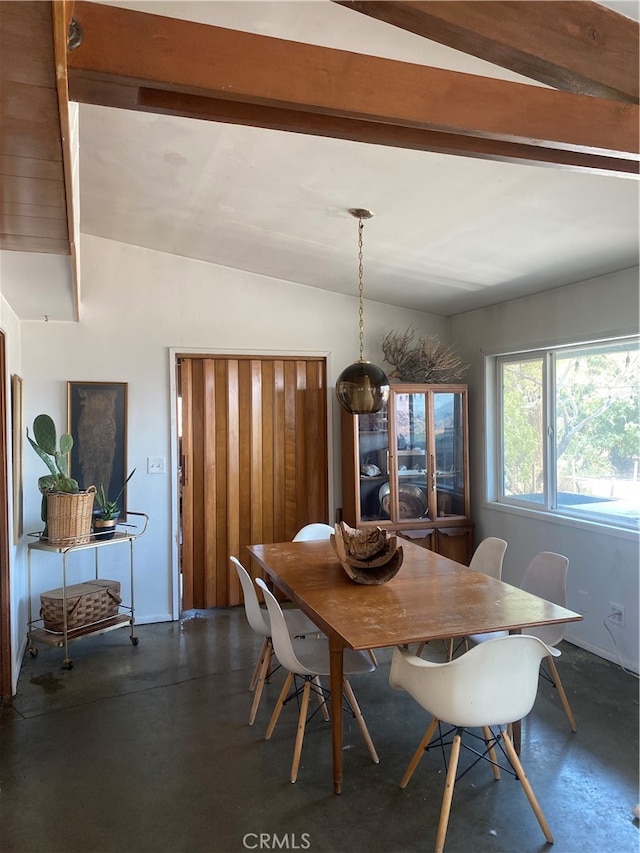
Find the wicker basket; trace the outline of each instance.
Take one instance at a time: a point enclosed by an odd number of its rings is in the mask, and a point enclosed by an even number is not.
[[[91,538],[91,530],[92,514],[96,490],[95,486],[90,486],[84,492],[74,493],[47,493],[47,539],[50,544],[66,547],[88,543]]]
[[[66,586],[67,630],[71,630],[109,618],[117,614],[121,602],[119,581],[103,579]],[[46,629],[55,632],[64,632],[63,588],[42,592],[40,614]]]

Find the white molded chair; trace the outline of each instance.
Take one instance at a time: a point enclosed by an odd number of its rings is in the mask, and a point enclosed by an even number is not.
[[[334,528],[328,524],[322,523],[311,523],[303,527],[297,532],[292,541],[327,540],[334,532]]]
[[[496,537],[487,537],[479,543],[473,555],[469,565],[470,569],[490,576],[498,580],[501,580],[502,569],[504,557],[507,547],[507,541]]]
[[[333,527],[325,523],[311,523],[300,529],[295,536],[292,541],[309,541],[328,540],[335,532]],[[369,655],[374,666],[377,666],[377,660],[373,650],[367,650],[367,654]]]
[[[289,700],[302,694],[290,779],[293,784],[297,778],[305,730],[310,693],[312,689],[317,693],[322,709],[326,710],[325,692],[320,685],[319,676],[328,676],[330,672],[328,640],[324,638],[310,640],[291,638],[284,620],[284,612],[276,599],[261,579],[255,579],[263,591],[271,622],[271,630],[275,653],[280,663],[289,671],[265,734],[265,740],[270,739],[283,707]],[[375,671],[375,666],[368,655],[364,652],[345,649],[343,655],[343,681],[344,697],[360,729],[372,759],[377,764],[379,759],[347,676]],[[342,697],[333,697],[333,713],[342,713]],[[303,678],[303,688],[297,688],[295,684],[295,676]],[[294,692],[288,696],[293,683]]]
[[[540,552],[532,560],[526,570],[520,588],[562,607],[566,607],[566,584],[569,560],[565,556],[551,552]],[[542,670],[543,674],[553,683],[557,691],[572,731],[577,732],[577,725],[552,655],[547,657],[546,664],[550,671],[548,675]],[[528,628],[526,634],[538,637],[548,646],[556,647],[564,637],[567,629],[567,622],[543,626]],[[476,644],[502,635],[506,632],[495,632],[487,634],[472,635],[467,639]]]
[[[537,638],[524,635],[509,635],[478,645],[460,657],[445,663],[435,663],[421,659],[404,648],[394,649],[389,678],[392,687],[406,690],[433,717],[400,783],[401,788],[405,788],[442,721],[454,727],[435,741],[443,745],[447,736],[454,730],[450,756],[435,847],[436,853],[443,852],[458,764],[464,729],[481,727],[486,751],[480,756],[491,762],[495,779],[500,779],[500,766],[496,759],[496,746],[512,767],[501,767],[516,774],[547,840],[551,844],[554,839],[505,726],[526,716],[533,706],[537,693],[540,662],[544,657],[560,655],[559,651],[548,647]]]
[[[507,544],[505,540],[495,537],[487,537],[479,543],[473,555],[469,565],[469,569],[480,572],[499,580],[501,579],[502,569]],[[451,660],[454,654],[454,638],[448,640],[448,659]],[[467,638],[463,638],[456,647],[455,652],[462,644],[468,650],[469,646]],[[420,656],[426,644],[421,642],[415,653]]]
[[[252,629],[259,635],[263,637],[263,643],[252,676],[249,689],[255,692],[249,718],[249,725],[253,725],[257,712],[265,682],[269,674],[272,660],[273,648],[270,622],[267,611],[261,608],[252,580],[248,572],[235,556],[230,556],[230,560],[235,566],[243,592],[246,617]],[[319,629],[309,618],[298,609],[286,609],[284,618],[286,622],[287,631],[293,636],[319,635]]]

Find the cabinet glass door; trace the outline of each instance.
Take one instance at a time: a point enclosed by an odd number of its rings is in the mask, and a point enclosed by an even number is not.
[[[386,504],[384,494],[388,495],[389,485],[389,440],[387,407],[378,413],[358,416],[360,500],[360,516],[362,521],[373,521],[388,520],[388,496]]]
[[[441,392],[433,391],[434,409],[435,461],[435,480],[438,517],[455,516],[462,516],[466,515],[465,470],[464,400],[462,393]]]
[[[425,393],[395,393],[393,399],[394,430],[396,446],[395,452],[397,475],[397,509],[395,521],[402,521],[423,519],[428,517],[428,454],[429,440],[427,424],[427,399]]]

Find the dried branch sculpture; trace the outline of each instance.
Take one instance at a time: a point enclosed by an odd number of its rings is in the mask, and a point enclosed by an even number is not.
[[[411,346],[415,333],[411,327],[403,332],[391,331],[385,337],[381,345],[385,360],[395,369],[389,373],[389,378],[395,378],[402,382],[429,383],[455,383],[461,381],[469,366],[463,362],[452,346],[443,344],[434,336],[420,338],[415,346]]]

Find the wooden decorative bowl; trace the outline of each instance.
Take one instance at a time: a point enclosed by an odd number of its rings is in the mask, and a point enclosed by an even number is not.
[[[362,584],[382,584],[392,579],[401,567],[403,559],[403,548],[397,545],[397,536],[388,536],[387,532],[378,527],[371,529],[356,530],[341,522],[334,526],[334,533],[331,537],[331,543],[346,574],[353,580]]]

